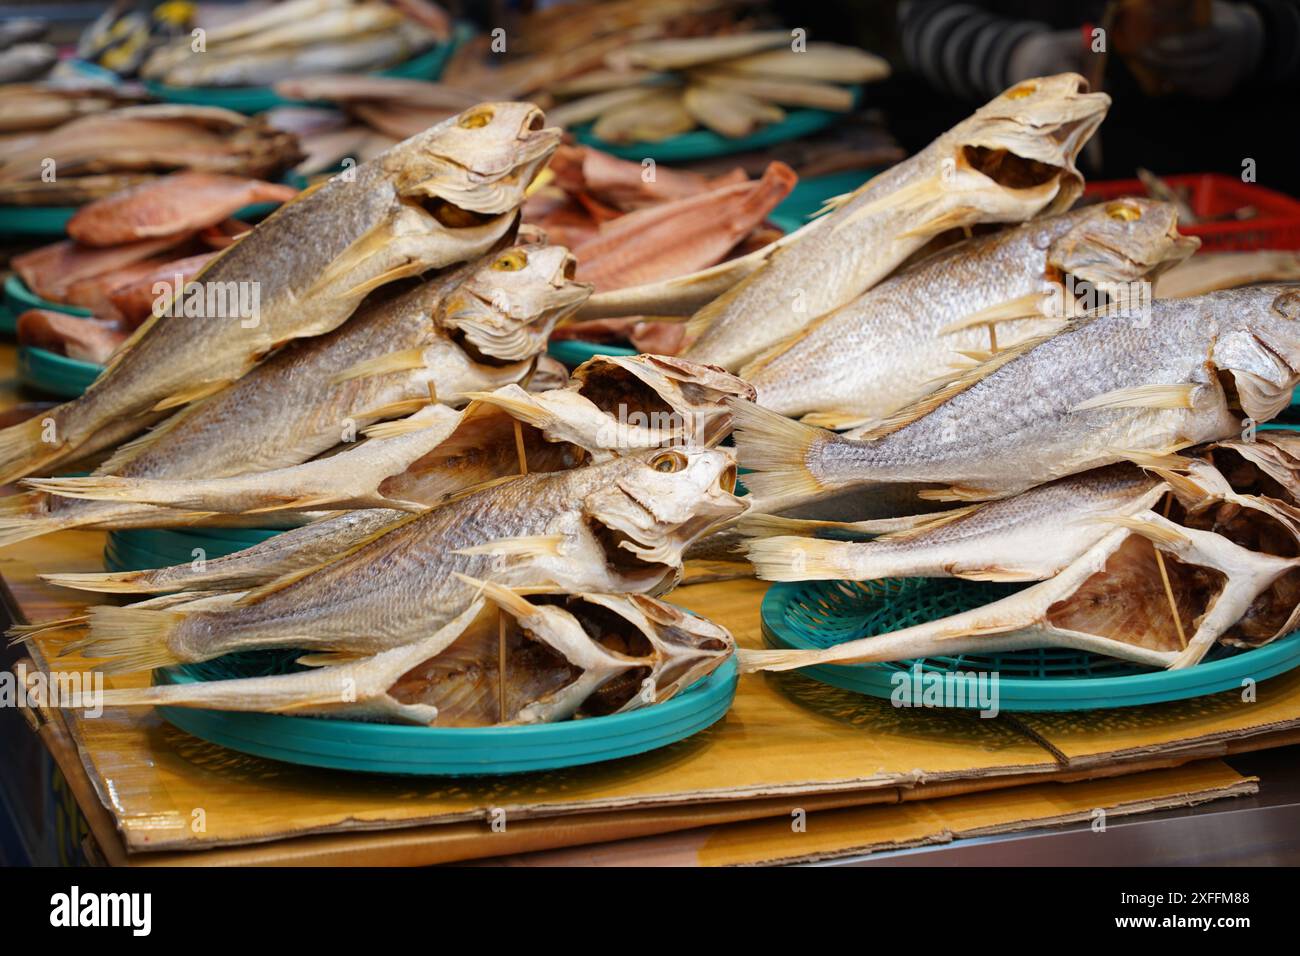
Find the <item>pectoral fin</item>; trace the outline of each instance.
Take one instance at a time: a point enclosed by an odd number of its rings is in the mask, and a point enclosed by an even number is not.
[[[1076,412],[1091,409],[1110,408],[1193,409],[1197,392],[1203,386],[1193,383],[1176,384],[1155,384],[1119,389],[1101,394],[1077,404],[1071,409]]]

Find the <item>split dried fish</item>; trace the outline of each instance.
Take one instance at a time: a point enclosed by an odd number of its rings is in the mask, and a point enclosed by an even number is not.
[[[67,233],[74,240],[92,246],[111,246],[149,238],[187,233],[221,222],[245,206],[265,202],[283,203],[293,199],[298,191],[294,187],[238,177],[201,173],[179,173],[160,178],[87,205],[76,212],[67,223]]]
[[[1082,180],[1073,163],[1077,153],[1100,123],[1110,102],[1103,93],[1086,93],[1086,81],[1072,73],[1021,83],[990,102],[916,155],[868,181],[855,192],[835,202],[834,210],[802,227],[778,253],[767,257],[760,267],[695,315],[691,330],[699,336],[685,355],[736,370],[765,350],[866,291],[940,232],[978,222],[1017,222],[1067,209],[1082,191]],[[669,314],[669,310],[651,308],[649,314]]]
[[[106,691],[105,706],[169,705],[243,711],[304,714],[442,726],[524,725],[631,711],[667,700],[714,670],[734,651],[734,638],[721,626],[644,595],[524,596],[485,581],[479,584],[490,605],[480,599],[428,638],[366,658],[283,675]],[[510,623],[503,659],[498,608]]]

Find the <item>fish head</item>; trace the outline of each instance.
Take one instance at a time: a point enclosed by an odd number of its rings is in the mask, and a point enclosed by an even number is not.
[[[1218,371],[1231,373],[1234,394],[1232,402],[1254,421],[1268,421],[1290,404],[1294,388],[1300,383],[1300,285],[1269,285],[1221,291],[1192,299],[1168,300],[1188,310],[1188,320],[1212,322],[1218,326],[1210,357]]]
[[[522,102],[481,103],[392,147],[378,159],[400,195],[409,200],[439,201],[467,213],[494,215],[510,211],[522,203],[526,189],[560,143],[561,129],[545,127],[545,116],[535,105]],[[442,214],[454,215],[453,209]]]
[[[746,512],[749,503],[734,494],[738,469],[730,449],[682,448],[643,451],[621,459],[607,481],[582,499],[583,516],[600,545],[611,568],[630,579],[639,581],[656,575],[670,587],[680,573],[683,552],[693,541]],[[635,587],[628,590],[653,590],[657,588]]]
[[[724,402],[728,397],[753,401],[756,392],[749,384],[719,368],[671,357],[642,354],[634,356],[596,356],[579,366],[564,388],[531,394],[512,386],[472,396],[500,407],[543,432],[549,441],[570,443],[603,458],[651,448],[670,447],[713,447],[731,431],[731,414]]]
[[[592,285],[575,281],[576,259],[564,246],[526,243],[509,247],[486,258],[481,266],[470,273],[441,303],[436,318],[440,325],[453,331],[462,347],[488,364],[518,361],[541,353],[555,324],[574,312],[591,295]]]
[[[1075,164],[1079,151],[1102,122],[1111,102],[1106,93],[1090,93],[1087,81],[1078,74],[1066,73],[1022,81],[999,95],[952,130],[958,147],[957,172],[982,176],[996,184],[1009,198],[1022,197],[1028,212],[1023,218],[1066,211],[1082,193],[1083,179]]]
[[[1145,279],[1149,280],[1193,254],[1200,245],[1199,238],[1180,235],[1177,230],[1177,210],[1171,203],[1136,197],[1119,199],[1085,208],[1077,213],[1080,221],[1053,243],[1048,256],[1049,267],[1106,290]]]

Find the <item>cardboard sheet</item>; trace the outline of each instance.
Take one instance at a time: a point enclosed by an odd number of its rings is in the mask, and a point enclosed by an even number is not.
[[[564,865],[693,865],[719,866],[809,862],[869,853],[947,843],[956,840],[1076,822],[1093,822],[1099,809],[1109,818],[1257,793],[1257,779],[1244,777],[1220,761],[1204,761],[1177,768],[1072,784],[1040,783],[1004,790],[911,803],[808,812],[801,832],[791,816],[722,825],[662,836],[511,857],[487,862],[541,866]]]

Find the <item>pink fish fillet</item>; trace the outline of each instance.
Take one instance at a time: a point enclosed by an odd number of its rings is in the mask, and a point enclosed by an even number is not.
[[[18,318],[16,338],[21,345],[44,349],[77,360],[103,365],[129,334],[120,323],[109,320],[71,316],[65,313],[42,309],[30,309]]]
[[[638,210],[602,225],[597,235],[573,249],[578,260],[577,279],[594,284],[597,291],[606,291],[684,275],[717,264],[789,194],[797,179],[795,172],[781,162],[770,163],[760,180],[727,186],[689,198]]]
[[[84,206],[68,221],[67,232],[71,237],[85,244],[100,247],[111,246],[143,239],[192,232],[220,222],[245,206],[265,202],[286,202],[298,192],[291,186],[234,176],[197,172],[183,172],[160,178],[122,191]]]
[[[109,248],[88,247],[71,240],[65,240],[30,251],[12,259],[11,265],[31,291],[48,300],[60,301],[71,285],[81,279],[98,276],[120,269],[149,258],[174,246],[184,237],[169,236],[138,241]]]

